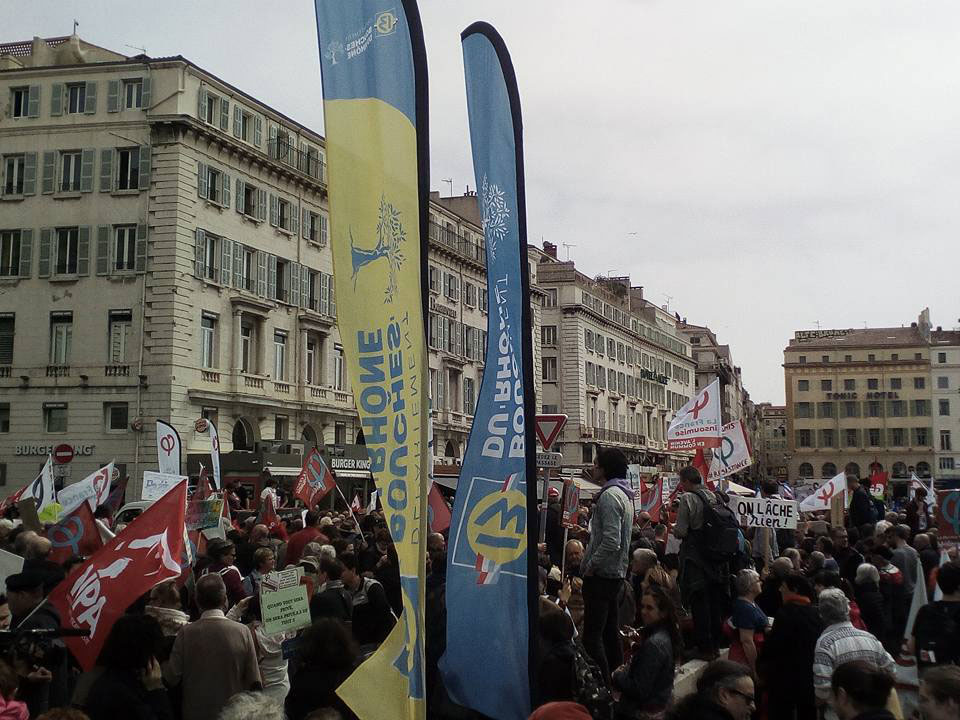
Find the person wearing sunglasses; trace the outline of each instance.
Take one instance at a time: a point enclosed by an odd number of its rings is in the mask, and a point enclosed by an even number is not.
[[[666,715],[666,720],[749,720],[756,709],[756,702],[754,682],[749,669],[742,664],[723,659],[719,659],[711,662],[706,666],[697,681],[696,692],[680,700]]]

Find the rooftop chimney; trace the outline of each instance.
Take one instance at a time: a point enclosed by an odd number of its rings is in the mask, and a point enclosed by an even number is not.
[[[544,253],[553,258],[557,260],[557,246],[554,244],[544,240],[543,245],[543,249]]]

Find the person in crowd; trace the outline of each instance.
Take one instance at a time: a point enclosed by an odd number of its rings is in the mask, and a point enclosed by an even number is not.
[[[688,695],[675,704],[666,714],[666,720],[749,720],[756,708],[755,686],[753,678],[748,668],[738,663],[724,659],[719,659],[711,662],[705,667],[697,679],[695,692]]]
[[[266,547],[261,547],[256,550],[254,554],[254,569],[243,580],[243,592],[247,597],[259,594],[260,585],[264,576],[274,570],[276,565],[276,556],[272,548]]]
[[[834,558],[838,564],[840,575],[853,584],[857,573],[857,569],[864,561],[863,557],[851,544],[850,539],[855,530],[848,530],[841,526],[833,527],[831,533],[834,550]]]
[[[9,630],[11,625],[12,615],[7,597],[5,594],[0,593],[0,631]]]
[[[938,576],[938,584],[943,595],[941,599],[927,604],[919,609],[914,622],[912,643],[917,657],[918,667],[922,668],[937,664],[960,664],[960,561],[954,560],[940,566]]]
[[[213,573],[199,578],[196,583],[196,602],[201,612],[200,619],[182,628],[177,635],[169,661],[164,667],[164,679],[170,687],[181,685],[183,720],[207,720],[217,715],[229,699],[236,693],[262,689],[262,682],[254,639],[249,628],[237,622],[227,619],[224,612],[227,608],[227,590],[221,575]]]
[[[751,569],[742,569],[736,576],[734,585],[737,596],[732,603],[732,614],[729,620],[728,627],[732,635],[728,659],[746,665],[756,676],[756,663],[759,652],[763,645],[768,624],[768,617],[755,602],[761,590],[761,581],[758,573]]]
[[[866,625],[862,619],[859,606],[857,602],[853,586],[843,578],[838,573],[833,571],[821,570],[813,579],[815,594],[818,595],[824,589],[832,587],[841,589],[847,597],[851,607],[849,611],[851,624],[856,628],[863,630],[867,629]]]
[[[563,510],[561,504],[561,491],[556,487],[551,486],[548,490],[547,515],[546,520],[545,540],[552,565],[561,565],[564,539],[564,533],[562,521]]]
[[[200,572],[200,578],[210,574],[216,574],[222,579],[227,591],[229,607],[235,604],[247,596],[243,584],[243,578],[239,570],[234,563],[236,556],[236,548],[233,542],[216,538],[208,542],[206,553],[211,562]]]
[[[810,580],[814,579],[816,575],[824,570],[825,561],[825,557],[823,553],[819,551],[813,551],[808,554],[806,565],[804,567],[804,573]]]
[[[819,536],[816,541],[816,549],[823,554],[824,558],[823,569],[828,571],[840,573],[840,569],[839,565],[834,555],[834,545],[831,539],[826,536]]]
[[[564,576],[562,580],[561,597],[578,633],[582,635],[584,606],[583,602],[582,589],[583,582],[580,571],[585,546],[578,540],[572,539],[567,542],[565,549],[565,555]]]
[[[173,720],[173,711],[163,680],[159,658],[164,646],[164,636],[159,623],[152,617],[144,615],[124,615],[115,622],[97,659],[96,676],[83,698],[74,697],[74,704],[80,706],[92,720],[114,720],[121,717],[139,720]]]
[[[66,705],[68,700],[68,661],[66,648],[61,640],[54,640],[40,658],[36,658],[35,669],[20,677],[20,698],[26,702],[32,717],[49,709]],[[60,615],[54,607],[45,600],[44,584],[47,577],[44,573],[34,570],[19,573],[9,576],[6,581],[8,601],[12,615],[11,625],[20,630],[43,629],[47,630],[61,627]]]
[[[956,665],[942,665],[927,670],[922,674],[919,691],[919,707],[923,720],[955,720],[960,717],[960,668]]]
[[[19,679],[15,670],[6,660],[0,659],[0,720],[29,720],[30,714],[26,703],[16,699],[16,694],[19,684]]]
[[[262,686],[262,693],[272,698],[274,702],[282,704],[289,690],[288,661],[284,656],[283,643],[296,637],[296,631],[284,631],[277,633],[267,634],[263,623],[259,596],[246,598],[227,612],[227,619],[246,625],[252,633],[256,647]]]
[[[145,614],[154,618],[159,624],[165,639],[164,646],[157,658],[162,662],[166,661],[169,657],[175,637],[181,628],[190,622],[190,616],[182,610],[181,596],[174,579],[156,586],[151,590],[148,602],[144,610]]]
[[[878,569],[873,565],[868,563],[864,563],[859,566],[856,577],[855,592],[857,603],[860,609],[862,619],[868,631],[881,641],[887,637],[889,631],[890,621],[889,608],[885,606],[879,587],[880,578]]]
[[[260,494],[260,507],[263,508],[267,498],[269,496],[275,509],[280,507],[280,502],[277,487],[278,484],[276,479],[272,477],[268,477],[264,482],[264,487]]]
[[[846,476],[849,506],[848,517],[848,527],[857,527],[871,523],[875,521],[872,501],[867,491],[862,485],[858,477],[851,473]]]
[[[905,508],[906,522],[912,535],[924,532],[932,526],[930,512],[930,505],[927,500],[928,496],[928,492],[926,488],[919,487],[914,490],[914,496]]]
[[[902,591],[903,575],[900,571],[892,562],[892,550],[881,542],[876,542],[866,550],[869,560],[878,570],[880,581],[879,586],[884,605],[885,617],[887,621],[887,632],[886,637],[880,639],[891,653],[898,652],[903,636],[902,628],[898,627],[896,613],[896,609],[904,604],[905,596]]]
[[[831,677],[832,706],[840,720],[894,720],[894,716],[886,708],[895,680],[892,671],[881,669],[868,661],[856,660],[839,665]]]
[[[814,648],[823,630],[823,622],[813,600],[813,589],[808,579],[796,573],[790,573],[781,580],[780,589],[782,603],[775,617],[774,624],[766,638],[757,664],[758,674],[769,697],[769,718],[776,719],[816,720],[817,714],[813,685]]]
[[[612,686],[622,693],[614,716],[626,720],[652,720],[662,717],[672,697],[676,664],[681,654],[681,640],[676,611],[670,598],[660,586],[650,586],[641,595],[640,614],[643,624],[640,634],[642,643],[633,651],[629,664],[619,667],[611,676]]]
[[[539,707],[529,716],[528,720],[591,720],[591,715],[586,707],[578,703],[566,701],[548,703]]]
[[[885,535],[885,539],[892,552],[890,561],[900,572],[903,578],[903,582],[894,596],[893,613],[893,620],[899,635],[902,639],[912,601],[915,584],[924,580],[918,576],[919,555],[916,550],[907,543],[910,537],[910,528],[905,525],[897,525],[889,528]]]
[[[245,692],[232,696],[215,720],[287,720],[282,705],[278,705],[273,697],[265,693]]]
[[[784,579],[794,571],[790,558],[778,557],[771,563],[765,578],[763,578],[761,591],[756,600],[757,605],[761,608],[768,617],[775,617],[782,604],[782,594],[781,589]]]
[[[546,598],[540,598],[539,605],[538,632],[539,636],[538,653],[538,705],[559,701],[574,701],[574,687],[571,681],[575,673],[575,659],[577,648],[574,642],[574,627],[571,618],[557,605]]]
[[[843,591],[837,588],[827,588],[819,594],[819,610],[825,627],[816,645],[813,664],[814,688],[818,703],[826,706],[826,720],[833,720],[837,716],[829,706],[832,696],[831,679],[835,670],[841,665],[852,660],[866,660],[882,670],[892,673],[894,669],[894,660],[877,638],[868,632],[854,628],[849,620],[849,602]]]
[[[940,553],[934,545],[936,536],[925,533],[918,533],[913,540],[913,547],[917,552],[920,559],[923,572],[923,578],[927,585],[928,596],[932,594],[933,588],[932,578],[934,570],[939,566],[940,558]]]
[[[306,513],[304,528],[292,534],[288,540],[287,545],[285,561],[290,564],[297,564],[304,553],[304,550],[308,543],[317,542],[324,544],[330,540],[319,529],[320,516],[318,511],[310,510]]]
[[[594,499],[594,510],[590,523],[590,538],[583,555],[582,564],[584,612],[582,643],[587,652],[597,664],[605,679],[609,679],[610,669],[619,666],[622,659],[618,622],[620,593],[627,571],[633,512],[633,491],[626,479],[627,467],[626,458],[619,449],[609,448],[598,453],[593,471],[593,480],[602,487]]]
[[[643,590],[642,585],[649,570],[657,565],[658,561],[655,551],[645,548],[638,548],[633,551],[627,578],[633,590],[635,598],[640,598]]]
[[[351,552],[345,552],[338,557],[343,566],[341,579],[352,600],[351,628],[358,644],[363,648],[375,647],[385,640],[396,621],[382,585],[375,579],[362,576],[357,572],[357,556]]]
[[[309,713],[319,708],[328,707],[338,710],[345,720],[356,720],[356,716],[336,694],[336,689],[354,670],[361,660],[360,650],[344,623],[332,618],[321,618],[303,632],[299,642],[291,686],[285,702],[285,707],[289,720],[304,720]]]
[[[783,551],[783,556],[791,561],[792,568],[792,572],[803,573],[804,569],[803,565],[802,556],[800,550],[796,548],[788,548]]]
[[[353,601],[352,595],[344,586],[342,579],[344,565],[338,560],[327,557],[322,557],[319,562],[317,576],[318,590],[313,596],[310,602],[311,619],[315,621],[323,617],[329,617],[346,622],[350,621],[352,617]]]
[[[681,540],[679,561],[680,565],[679,584],[682,596],[693,617],[694,630],[697,646],[695,656],[707,660],[717,657],[721,639],[723,607],[727,594],[727,565],[707,560],[702,536],[704,506],[719,502],[713,492],[704,488],[700,472],[691,465],[680,470],[680,486],[683,493],[680,497],[674,535]]]
[[[385,553],[378,562],[374,570],[373,576],[383,587],[394,614],[398,616],[402,613],[402,591],[399,573],[399,561],[396,548],[392,540],[388,544]]]

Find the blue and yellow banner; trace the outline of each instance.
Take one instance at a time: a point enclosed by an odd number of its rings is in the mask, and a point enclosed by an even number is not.
[[[315,0],[322,72],[333,255],[339,329],[355,400],[388,527],[396,545],[403,596],[402,617],[380,648],[353,673],[336,691],[362,720],[416,719],[425,717],[423,622],[425,547],[428,403],[422,285],[423,239],[426,222],[427,173],[425,56],[418,12],[414,0],[388,5],[370,0]]]
[[[488,294],[488,347],[478,404],[459,479],[450,531],[446,591],[447,615],[447,646],[439,665],[447,691],[454,701],[497,720],[523,720],[531,710],[530,670],[531,616],[536,618],[535,552],[529,552],[531,538],[535,538],[536,513],[533,421],[535,412],[523,178],[522,141],[519,100],[512,65],[502,39],[490,25],[476,22],[462,34],[472,152],[486,247]]]

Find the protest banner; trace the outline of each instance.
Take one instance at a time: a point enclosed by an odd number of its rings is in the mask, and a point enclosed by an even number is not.
[[[104,543],[89,504],[82,500],[70,513],[60,518],[58,523],[47,528],[45,535],[51,544],[51,552],[46,559],[60,565],[72,556],[89,557],[102,547]]]
[[[714,450],[707,477],[707,481],[716,482],[723,478],[736,473],[749,467],[753,462],[749,440],[742,420],[737,420],[726,424],[722,428],[722,437],[720,446]]]
[[[562,510],[562,524],[566,526],[576,526],[579,513],[579,504],[580,492],[579,488],[572,479],[564,480]]]
[[[174,427],[168,423],[158,419],[156,424],[158,466],[159,472],[174,475],[179,475],[181,471],[181,439]]]
[[[656,481],[649,486],[645,483],[641,483],[640,490],[635,493],[634,500],[634,514],[638,515],[642,512],[647,512],[652,522],[656,523],[660,522],[663,514],[663,478],[659,476]]]
[[[224,501],[222,497],[195,498],[188,502],[186,514],[186,526],[188,530],[201,530],[218,527],[222,514]]]
[[[936,490],[936,508],[935,517],[940,540],[960,540],[960,490],[954,489],[950,490]]]
[[[107,465],[100,468],[83,479],[65,487],[57,493],[57,501],[62,507],[61,516],[71,513],[74,509],[87,500],[91,510],[95,510],[108,499],[110,491],[110,481],[114,466],[113,460]]]
[[[183,476],[173,475],[149,471],[144,471],[141,495],[141,500],[151,501],[155,501],[159,499],[167,492],[181,482],[188,479]]]
[[[719,377],[691,399],[679,409],[669,425],[667,433],[668,450],[689,450],[718,447],[721,445],[721,411]]]
[[[801,512],[824,511],[829,510],[831,506],[831,501],[834,496],[845,496],[847,486],[845,473],[841,472],[810,495],[805,498],[800,504],[799,509]]]
[[[741,519],[741,523],[747,527],[759,528],[796,529],[799,514],[797,501],[791,500],[784,500],[775,498],[739,497],[730,497],[729,506]]]
[[[428,522],[431,532],[437,533],[442,532],[450,527],[452,514],[443,496],[435,483],[432,482],[428,496]]]
[[[267,590],[274,591],[298,585],[303,574],[303,569],[300,565],[295,567],[277,571],[272,571],[263,576],[261,580],[261,586]]]
[[[281,588],[277,590],[269,590],[261,585],[260,602],[264,630],[269,636],[309,626],[311,622],[309,604],[306,586],[298,584]]]
[[[300,473],[294,486],[294,496],[302,500],[308,509],[312,509],[335,487],[335,481],[330,471],[319,452],[316,448],[312,448],[305,459]]]

